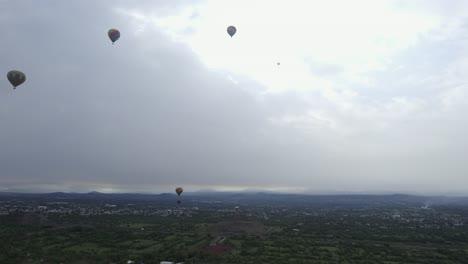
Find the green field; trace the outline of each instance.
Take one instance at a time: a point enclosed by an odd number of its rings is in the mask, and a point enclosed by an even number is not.
[[[316,219],[308,223],[307,219],[290,217],[276,221],[237,216],[219,218],[215,221],[206,221],[206,215],[191,218],[127,216],[50,217],[45,220],[39,218],[27,224],[18,224],[26,216],[30,221],[34,216],[17,215],[2,218],[0,232],[5,242],[0,247],[0,263],[124,263],[129,260],[140,261],[144,263],[158,263],[163,260],[180,261],[187,263],[259,263],[327,263],[383,263],[387,264],[408,263],[464,263],[468,249],[467,241],[451,242],[447,240],[440,242],[441,234],[417,232],[398,233],[375,236],[365,228],[348,228],[349,232],[338,228],[330,228]],[[466,234],[466,229],[452,230],[454,237]],[[210,242],[223,239],[221,244],[210,248]],[[298,222],[302,222],[300,231],[295,230]],[[217,253],[223,247],[225,251]]]

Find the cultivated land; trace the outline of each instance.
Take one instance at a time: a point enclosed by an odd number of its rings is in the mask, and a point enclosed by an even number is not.
[[[98,193],[80,194],[55,193],[51,194],[20,194],[2,193],[0,197],[0,263],[129,263],[158,263],[163,260],[188,263],[383,263],[387,264],[408,263],[468,263],[468,198],[423,197],[400,195],[376,196],[365,195],[331,196],[284,195],[263,193],[251,194],[214,193],[183,195],[182,205],[176,206],[176,195],[102,194]]]

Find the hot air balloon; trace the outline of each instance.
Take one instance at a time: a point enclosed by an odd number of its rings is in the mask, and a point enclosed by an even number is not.
[[[120,34],[119,30],[115,29],[110,29],[108,32],[108,36],[112,42],[113,45],[114,43],[115,42],[120,38]]]
[[[237,30],[236,27],[232,26],[229,26],[227,29],[228,34],[232,37],[231,38],[235,35]]]
[[[25,82],[26,78],[25,74],[23,72],[15,70],[14,70],[7,72],[7,77],[9,81],[14,87],[15,90],[17,86],[18,86]]]
[[[181,187],[177,187],[175,190],[178,195],[179,197],[183,191],[183,188]]]
[[[277,65],[280,66],[280,62],[277,62]]]
[[[183,189],[182,187],[181,187],[177,187],[175,190],[178,196],[180,197],[181,193],[182,195]],[[181,203],[180,199],[176,202],[179,204]]]

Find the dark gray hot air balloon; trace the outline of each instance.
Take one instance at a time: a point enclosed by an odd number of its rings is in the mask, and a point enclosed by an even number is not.
[[[15,70],[14,70],[7,72],[7,77],[10,83],[13,85],[14,89],[18,86],[25,82],[26,78],[25,74],[23,72]]]
[[[228,34],[232,37],[235,35],[237,30],[236,27],[233,26],[229,26],[227,29]]]

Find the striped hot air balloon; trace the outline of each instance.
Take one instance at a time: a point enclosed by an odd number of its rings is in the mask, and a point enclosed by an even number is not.
[[[115,41],[116,42],[120,37],[120,33],[119,30],[115,29],[110,29],[108,32],[108,36],[109,38],[112,42],[113,45]]]

